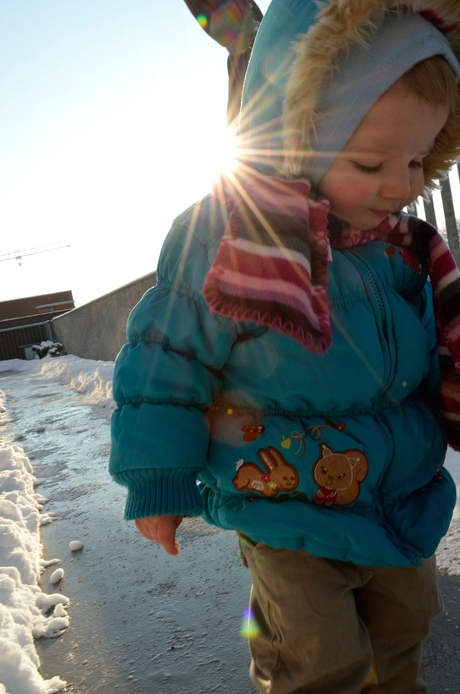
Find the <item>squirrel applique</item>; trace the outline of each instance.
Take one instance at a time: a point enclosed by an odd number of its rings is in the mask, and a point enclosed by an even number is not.
[[[350,504],[356,500],[360,493],[360,484],[367,476],[369,467],[367,459],[363,452],[352,448],[342,452],[334,452],[325,444],[320,444],[320,451],[321,455],[315,463],[313,470],[313,476],[316,483],[320,487],[312,501],[317,504],[325,504],[325,506]]]

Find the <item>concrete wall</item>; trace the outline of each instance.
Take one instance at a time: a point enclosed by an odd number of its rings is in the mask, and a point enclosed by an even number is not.
[[[156,284],[156,274],[152,273],[121,287],[114,291],[88,303],[52,320],[52,327],[55,339],[63,344],[67,353],[80,357],[94,360],[113,361],[121,347],[126,341],[126,321],[131,310],[147,290]]]

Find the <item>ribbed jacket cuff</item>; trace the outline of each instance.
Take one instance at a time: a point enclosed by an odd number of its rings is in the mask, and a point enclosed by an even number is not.
[[[196,483],[199,468],[177,468],[168,470],[156,469],[138,469],[117,473],[114,477],[115,481],[129,489],[125,507],[124,518],[128,520],[157,515],[174,515],[197,516],[201,514],[203,505]]]

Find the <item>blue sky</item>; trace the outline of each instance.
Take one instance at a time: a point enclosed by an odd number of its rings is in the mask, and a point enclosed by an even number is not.
[[[56,243],[70,244],[69,248],[28,256],[18,261],[0,262],[0,301],[71,288],[78,306],[155,269],[160,247],[174,217],[209,191],[225,141],[225,115],[227,92],[226,51],[202,32],[182,0],[21,0],[3,1],[0,10],[0,254]],[[258,4],[264,12],[270,0],[262,0]]]

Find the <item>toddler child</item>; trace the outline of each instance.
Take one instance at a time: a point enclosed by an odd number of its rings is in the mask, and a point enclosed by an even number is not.
[[[273,0],[259,30],[245,81],[240,122],[243,156],[238,169],[220,180],[213,193],[177,218],[160,254],[157,287],[150,289],[129,316],[128,342],[118,356],[113,380],[115,401],[110,471],[116,481],[129,488],[124,517],[135,520],[140,533],[177,555],[176,530],[183,517],[201,515],[211,524],[238,531],[244,561],[252,574],[251,608],[261,633],[250,640],[252,680],[263,694],[402,694],[427,692],[421,669],[421,643],[442,606],[437,587],[434,553],[449,524],[456,498],[455,484],[443,466],[447,442],[460,449],[460,396],[456,369],[460,368],[460,275],[443,240],[429,224],[401,212],[451,167],[460,151],[460,4],[448,0],[331,0],[320,8],[310,0]]]

